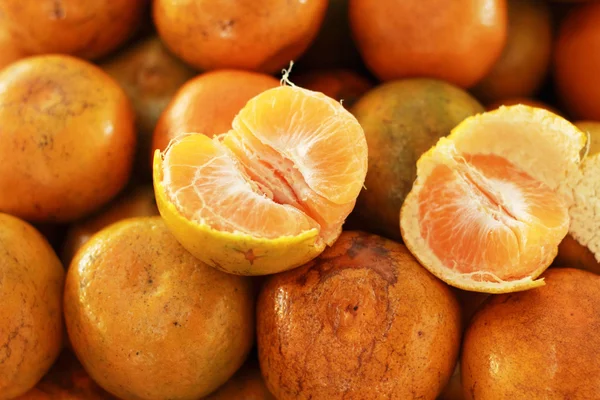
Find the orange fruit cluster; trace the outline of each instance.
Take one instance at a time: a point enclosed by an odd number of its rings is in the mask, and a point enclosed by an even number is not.
[[[600,83],[600,2],[555,0],[114,0],[0,0],[0,396],[0,400],[244,400],[429,399],[433,400],[560,399],[600,399],[600,364],[596,359],[600,321]]]

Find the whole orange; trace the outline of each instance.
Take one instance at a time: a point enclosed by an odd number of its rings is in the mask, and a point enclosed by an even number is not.
[[[508,38],[501,56],[483,80],[478,83],[474,90],[475,95],[484,102],[492,101],[507,98],[532,96],[539,89],[545,78],[550,67],[552,44],[552,26],[551,15],[547,3],[536,0],[508,0]]]
[[[557,90],[564,105],[574,118],[600,120],[600,82],[597,78],[597,74],[600,69],[600,20],[600,2],[590,2],[574,8],[562,22],[559,32],[554,55],[554,76]]]
[[[33,387],[49,369],[59,354],[63,341],[62,306],[62,296],[64,280],[64,270],[58,258],[44,237],[28,223],[9,215],[0,212],[0,296],[2,303],[0,310],[0,400],[12,399],[23,394]]]
[[[202,70],[214,69],[235,68],[273,73],[288,65],[290,61],[295,60],[305,51],[316,36],[321,25],[328,4],[327,0],[254,0],[232,1],[196,0],[155,0],[153,4],[153,15],[158,33],[172,51],[188,63]]]
[[[152,157],[155,149],[164,150],[172,139],[181,134],[194,132],[201,133],[211,136],[229,131],[235,116],[250,99],[261,92],[279,85],[279,81],[273,77],[265,74],[239,70],[220,70],[204,73],[189,81],[179,89],[160,117],[153,135]]]
[[[88,59],[95,59],[107,54],[128,39],[138,26],[141,21],[148,0],[82,0],[38,0],[34,1],[0,0],[0,14],[4,14],[6,23],[14,42],[29,54],[65,53]]]
[[[74,220],[92,212],[108,201],[122,189],[128,180],[133,160],[135,144],[134,115],[128,99],[121,88],[99,68],[85,61],[62,55],[30,57],[19,61],[0,71],[0,168],[0,211],[7,212],[28,220],[63,222]]]
[[[167,399],[194,400],[207,395],[226,382],[243,363],[252,345],[254,333],[254,297],[251,283],[247,278],[224,273],[201,262],[185,250],[170,233],[160,217],[141,217],[121,221],[104,229],[90,239],[75,256],[68,271],[64,299],[64,312],[68,333],[74,351],[93,380],[109,392],[125,400],[162,400]]]
[[[506,42],[507,23],[506,0],[379,0],[350,0],[349,7],[350,24],[354,38],[368,68],[380,79],[386,81],[399,78],[412,77],[427,77],[441,79],[462,87],[471,87],[484,77],[499,57]]]
[[[454,368],[459,348],[461,326],[459,305],[448,287],[425,270],[401,244],[371,234],[345,231],[336,242],[316,259],[301,267],[271,277],[262,289],[257,306],[257,337],[260,365],[269,390],[280,400],[295,399],[435,399],[448,381]]]

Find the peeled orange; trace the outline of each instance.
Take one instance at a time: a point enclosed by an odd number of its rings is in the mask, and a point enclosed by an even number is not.
[[[195,256],[214,267],[238,274],[259,275],[277,272],[301,265],[318,255],[339,236],[343,222],[353,208],[364,181],[367,168],[367,146],[364,133],[356,119],[339,103],[323,94],[292,86],[281,86],[263,92],[251,99],[235,118],[230,132],[211,138],[201,134],[191,134],[174,139],[164,153],[156,151],[154,161],[154,181],[159,211],[177,239]]]
[[[544,284],[542,280],[535,280],[551,263],[556,255],[558,245],[568,232],[570,220],[569,207],[575,202],[570,182],[574,176],[579,176],[580,151],[585,146],[586,136],[574,126],[560,117],[545,110],[524,106],[511,106],[470,117],[457,126],[448,138],[443,138],[431,149],[420,158],[417,164],[417,179],[402,208],[400,219],[402,235],[407,246],[426,268],[441,279],[454,286],[468,290],[500,293],[527,289]]]

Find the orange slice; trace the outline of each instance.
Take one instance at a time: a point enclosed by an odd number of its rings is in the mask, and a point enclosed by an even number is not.
[[[341,232],[342,225],[353,207],[364,182],[367,168],[367,147],[364,133],[356,119],[337,102],[320,93],[293,86],[282,86],[266,91],[251,99],[235,118],[229,132],[212,138],[199,134],[189,134],[175,139],[163,153],[156,151],[154,162],[154,181],[159,209],[167,224],[183,246],[204,262],[232,273],[254,275],[273,273],[299,266],[320,254],[326,246],[333,244]]]
[[[574,202],[573,192],[568,184],[570,175],[578,174],[581,149],[585,146],[586,136],[563,118],[542,109],[519,105],[499,109],[468,118],[420,158],[417,164],[417,179],[401,210],[400,225],[403,238],[407,246],[420,262],[435,275],[449,284],[467,290],[496,293],[522,290],[542,285],[544,280],[535,280],[552,262],[557,253],[558,245],[569,231],[569,208]]]

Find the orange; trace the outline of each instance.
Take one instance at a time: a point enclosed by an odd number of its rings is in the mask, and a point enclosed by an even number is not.
[[[158,211],[155,200],[152,186],[146,187],[142,186],[129,191],[120,196],[113,202],[99,212],[83,220],[76,222],[69,227],[62,250],[61,258],[66,265],[69,265],[75,254],[94,234],[111,224],[127,218],[158,215]]]
[[[558,93],[567,110],[577,119],[585,119],[600,120],[600,82],[597,78],[597,72],[600,68],[600,52],[595,49],[600,48],[600,2],[590,2],[574,8],[562,22],[557,40],[554,57],[554,77]]]
[[[513,98],[508,98],[495,101],[487,105],[487,110],[494,110],[503,106],[520,105],[518,104],[544,109],[560,116],[560,112],[553,107],[539,100],[529,98],[515,97]]]
[[[50,368],[60,352],[63,341],[62,306],[62,297],[64,278],[64,270],[58,258],[44,237],[28,223],[9,215],[0,212],[0,296],[2,303],[0,310],[0,400],[8,400],[20,396],[32,388]]]
[[[508,35],[506,44],[500,57],[482,81],[478,83],[474,90],[475,95],[485,102],[508,98],[531,96],[536,93],[542,84],[546,76],[550,65],[552,45],[552,23],[549,8],[545,2],[536,0],[508,0]]]
[[[0,71],[0,158],[0,210],[28,220],[43,222],[66,222],[80,218],[94,211],[114,197],[125,185],[129,177],[133,159],[135,144],[134,116],[129,102],[124,92],[109,76],[92,64],[69,56],[51,55],[31,57],[21,60]]]
[[[106,228],[91,238],[77,254],[68,271],[64,299],[64,312],[68,333],[74,351],[91,378],[109,392],[120,398],[156,400],[173,399],[190,400],[204,397],[226,382],[243,363],[253,343],[254,327],[254,298],[252,286],[248,278],[226,274],[204,264],[185,250],[169,232],[160,217],[140,217],[119,222]]]
[[[363,94],[370,90],[373,86],[368,80],[357,73],[350,70],[340,69],[334,69],[330,70],[316,70],[299,75],[294,79],[294,83],[304,88],[322,93],[336,100],[341,101],[346,108],[350,108]]]
[[[185,83],[197,73],[174,56],[167,50],[158,37],[153,36],[134,45],[102,64],[101,68],[115,79],[127,94],[131,101],[136,115],[136,126],[138,133],[138,143],[136,165],[139,174],[143,177],[149,176],[148,161],[148,155],[151,151],[152,136],[158,120],[161,114],[177,91]]]
[[[252,358],[242,366],[230,380],[216,391],[209,396],[204,400],[275,400],[274,396],[267,389],[259,368],[258,362]]]
[[[589,135],[589,145],[588,156],[592,156],[596,154],[600,153],[600,122],[592,121],[579,121],[574,123],[578,128]]]
[[[130,37],[141,21],[146,4],[146,0],[88,0],[84,1],[74,0],[39,0],[35,1],[3,0],[0,3],[0,14],[4,15],[6,24],[14,42],[29,54],[65,53],[88,59],[96,59],[109,53]]]
[[[28,55],[19,45],[13,38],[9,30],[4,17],[0,11],[0,47],[2,50],[0,53],[0,69]]]
[[[535,280],[552,262],[557,253],[558,245],[567,234],[570,222],[569,207],[578,203],[566,177],[579,172],[580,152],[585,144],[586,136],[564,119],[545,110],[523,106],[510,106],[468,118],[456,127],[450,136],[440,139],[437,144],[420,158],[417,164],[417,178],[402,207],[400,221],[403,239],[407,246],[423,265],[441,279],[452,285],[466,290],[499,293],[528,289],[543,284],[543,280]]]
[[[416,177],[416,163],[419,157],[465,118],[484,111],[480,103],[467,92],[451,84],[438,80],[415,78],[389,82],[380,85],[368,92],[354,104],[350,111],[354,114],[364,130],[369,150],[369,165],[364,188],[361,192],[354,212],[364,223],[368,230],[396,240],[401,240],[398,218],[398,212]]]
[[[314,258],[337,239],[345,219],[353,208],[367,171],[367,147],[364,133],[357,120],[336,101],[322,94],[293,86],[282,86],[265,91],[252,98],[233,120],[232,128],[228,133],[211,138],[201,134],[192,134],[176,139],[163,153],[156,151],[154,162],[154,182],[159,211],[178,240],[194,255],[209,265],[234,273],[250,275],[263,275],[296,267]]]
[[[378,236],[359,232],[345,231],[334,245],[314,260],[299,268],[272,276],[264,286],[257,303],[257,340],[260,365],[268,387],[278,400],[307,399],[435,399],[451,376],[459,352],[461,326],[459,306],[450,289],[420,266],[403,245]]]
[[[211,0],[180,1],[170,0],[155,0],[153,4],[153,16],[158,33],[172,51],[188,63],[202,70],[232,68],[274,73],[294,61],[305,51],[316,36],[324,17],[328,2],[323,0],[249,0],[230,2],[223,2]]]
[[[75,356],[71,351],[64,350],[52,368],[36,386],[25,394],[14,400],[119,400],[111,395],[98,386],[87,374]]]
[[[181,134],[189,132],[196,132],[211,136],[227,132],[230,128],[234,117],[251,98],[268,89],[279,86],[279,81],[271,76],[259,73],[239,70],[220,70],[202,74],[188,82],[179,89],[161,115],[153,134],[152,157],[155,149],[165,150],[171,140]]]
[[[597,359],[597,350],[600,345],[598,330],[600,323],[600,277],[589,272],[571,269],[550,269],[544,274],[546,285],[532,290],[492,297],[475,316],[465,335],[462,352],[462,383],[466,399],[525,399],[532,400],[595,399],[600,391],[600,365]]]
[[[441,79],[465,88],[473,86],[485,76],[500,56],[506,41],[507,23],[506,0],[405,0],[401,1],[389,0],[350,0],[349,5],[350,24],[355,41],[366,65],[377,77],[384,81],[408,77],[427,77]]]

